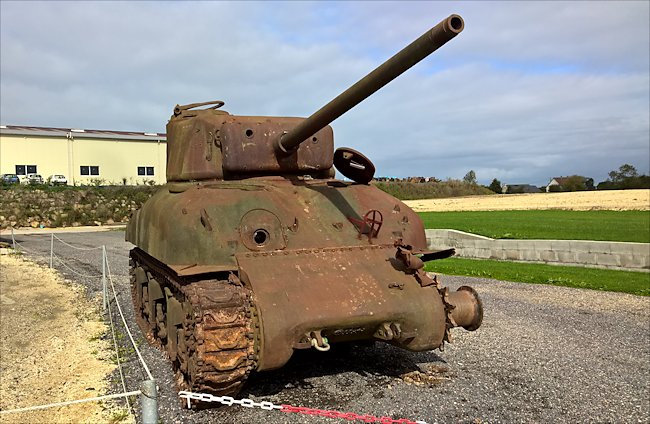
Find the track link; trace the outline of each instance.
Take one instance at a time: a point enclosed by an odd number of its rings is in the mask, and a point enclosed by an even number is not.
[[[226,279],[189,280],[179,277],[166,266],[136,247],[131,252],[131,278],[134,306],[138,323],[149,342],[167,353],[176,371],[179,389],[210,393],[221,396],[227,395],[232,396],[239,392],[250,373],[256,369],[259,334],[255,312],[250,291],[243,286],[233,273]]]

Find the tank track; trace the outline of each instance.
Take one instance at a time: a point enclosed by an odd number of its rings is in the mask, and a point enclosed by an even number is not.
[[[259,328],[251,294],[233,273],[225,279],[207,279],[191,280],[179,277],[166,266],[136,247],[130,252],[132,294],[137,322],[149,342],[164,351],[172,362],[176,374],[179,390],[184,390],[232,396],[239,392],[250,373],[255,370],[259,343]],[[169,323],[167,314],[175,301],[180,304],[182,320],[176,323]],[[164,294],[164,298],[151,300],[149,285],[152,279],[159,284]],[[137,283],[136,275],[138,268],[142,268],[141,275],[146,275],[146,285]],[[139,287],[142,287],[142,294],[138,294]]]

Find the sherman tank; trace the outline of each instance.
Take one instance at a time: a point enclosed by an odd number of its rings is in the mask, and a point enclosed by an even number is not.
[[[347,342],[382,341],[414,352],[443,348],[453,326],[475,331],[481,324],[483,312],[480,299],[472,287],[464,286],[452,292],[423,270],[426,261],[453,256],[454,250],[429,251],[422,221],[406,204],[371,185],[375,169],[369,158],[350,148],[335,149],[331,122],[460,33],[465,25],[460,15],[449,16],[308,118],[233,115],[221,109],[223,101],[177,105],[167,125],[167,183],[131,217],[125,239],[136,246],[130,252],[132,295],[139,326],[149,341],[165,351],[177,372],[179,389],[235,396],[251,373],[281,368],[297,349],[328,350],[331,345]],[[335,179],[337,169],[346,179]]]

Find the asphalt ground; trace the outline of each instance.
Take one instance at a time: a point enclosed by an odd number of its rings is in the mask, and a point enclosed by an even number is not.
[[[284,404],[424,421],[428,423],[467,422],[475,423],[524,422],[650,422],[650,297],[541,285],[533,285],[475,278],[444,276],[442,282],[454,289],[462,285],[471,285],[479,292],[484,304],[485,314],[482,327],[473,333],[455,328],[453,343],[440,352],[411,353],[380,343],[362,346],[334,346],[330,352],[298,351],[287,365],[279,370],[253,375],[239,397]],[[90,248],[105,245],[119,300],[131,329],[159,387],[159,414],[163,423],[328,423],[337,419],[227,406],[197,411],[184,409],[176,394],[173,373],[164,355],[144,340],[134,320],[128,280],[128,251],[132,246],[124,240],[124,231],[56,234],[73,246]],[[55,265],[65,277],[87,284],[91,296],[101,295],[101,278],[80,275],[101,275],[101,250],[76,250],[54,240]],[[15,237],[28,256],[49,264],[50,235],[21,234]],[[147,376],[132,353],[124,367],[128,390],[135,390]],[[116,374],[111,376],[115,392],[121,391]],[[0,240],[9,242],[9,236],[3,235]]]

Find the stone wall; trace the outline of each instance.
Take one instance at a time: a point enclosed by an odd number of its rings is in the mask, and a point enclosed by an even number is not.
[[[426,229],[428,246],[432,249],[448,248],[455,247],[457,256],[469,258],[506,260],[583,266],[650,271],[650,243],[638,243],[572,240],[530,240],[494,239],[455,230],[433,229]]]
[[[25,227],[44,228],[89,225],[101,225],[128,222],[131,213],[142,205],[159,187],[148,186],[76,187],[34,187],[13,186],[9,187],[0,187],[0,229]]]

